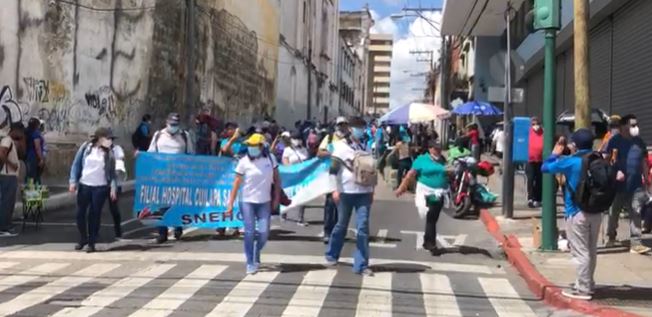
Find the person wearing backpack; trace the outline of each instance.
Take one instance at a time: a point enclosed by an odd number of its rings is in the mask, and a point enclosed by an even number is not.
[[[348,121],[352,131],[349,136],[343,140],[333,143],[332,164],[330,171],[331,179],[334,189],[332,196],[334,203],[338,205],[338,221],[333,230],[325,255],[327,265],[332,266],[336,265],[340,257],[351,216],[355,211],[357,231],[357,237],[356,250],[354,254],[353,272],[365,276],[373,276],[373,272],[369,267],[369,217],[378,175],[375,162],[370,150],[366,148],[363,142],[365,123],[364,119],[355,116]]]
[[[136,151],[147,151],[151,142],[152,138],[151,127],[151,119],[152,121],[151,115],[145,114],[142,118],[142,120],[132,135],[132,145]]]
[[[612,247],[616,245],[617,230],[621,211],[627,212],[630,224],[630,252],[636,254],[645,254],[650,252],[650,248],[641,244],[642,227],[641,218],[641,211],[647,199],[647,195],[644,186],[644,181],[647,177],[647,146],[640,136],[639,124],[635,115],[630,114],[623,117],[621,121],[621,132],[611,138],[607,146],[606,153],[613,158],[617,173],[616,177],[617,183],[617,194],[608,217],[607,234],[608,239],[607,247]]]
[[[81,250],[87,245],[87,252],[91,253],[96,251],[95,245],[99,234],[102,209],[108,197],[112,200],[117,200],[116,159],[112,150],[113,138],[112,130],[106,128],[99,128],[91,137],[91,141],[86,142],[81,146],[76,154],[71,167],[69,183],[69,191],[77,194],[77,225],[80,235],[79,243],[75,246],[75,250]]]
[[[166,128],[158,131],[153,136],[152,141],[149,147],[148,152],[175,154],[194,154],[194,148],[188,132],[180,128],[180,117],[178,113],[170,113],[167,118],[166,124]],[[168,241],[168,227],[159,227],[159,236],[157,239],[157,243],[164,243]],[[183,233],[182,227],[176,227],[174,231],[174,237],[178,240],[180,239]]]
[[[583,128],[578,130],[572,134],[570,147],[572,155],[568,156],[561,156],[566,146],[562,137],[555,146],[552,153],[542,165],[542,172],[549,174],[563,174],[566,179],[566,183],[564,195],[566,226],[567,235],[571,249],[571,254],[577,263],[577,278],[572,289],[562,291],[563,295],[570,298],[584,300],[591,300],[595,287],[594,276],[597,260],[597,245],[602,219],[602,212],[607,209],[610,204],[609,200],[613,200],[613,194],[608,186],[613,183],[612,175],[613,171],[609,163],[600,153],[591,151],[593,146],[593,135],[591,131]],[[601,205],[600,200],[604,200]]]

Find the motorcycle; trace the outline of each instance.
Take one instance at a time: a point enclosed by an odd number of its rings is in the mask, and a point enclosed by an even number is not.
[[[475,190],[477,183],[476,173],[472,167],[476,163],[474,159],[470,157],[462,157],[454,160],[455,171],[451,184],[451,189],[453,213],[454,218],[462,218],[470,214],[470,212],[476,210],[475,206],[479,203],[476,199]]]

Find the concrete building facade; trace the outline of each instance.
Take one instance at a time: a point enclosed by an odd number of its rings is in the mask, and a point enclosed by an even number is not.
[[[0,15],[0,85],[3,102],[13,102],[19,106],[23,122],[34,116],[45,121],[45,137],[49,147],[47,172],[51,178],[65,179],[76,147],[99,126],[111,127],[119,138],[117,142],[130,149],[130,136],[144,113],[153,114],[156,128],[161,126],[167,113],[174,110],[182,114],[185,126],[191,127],[193,115],[201,109],[209,109],[215,114],[244,124],[274,113],[279,33],[279,0],[221,1],[196,0],[194,10],[189,11],[184,0],[84,1],[82,6],[69,2],[30,0],[5,0]],[[192,46],[188,45],[188,12],[194,12],[192,27],[196,34]],[[188,67],[187,56],[193,56],[192,68]]]
[[[280,1],[280,45],[278,49],[278,70],[279,80],[276,89],[277,93],[275,118],[283,125],[287,127],[293,127],[295,122],[301,120],[310,120],[318,122],[326,122],[333,119],[339,112],[338,60],[340,51],[338,30],[339,24],[339,0],[322,0],[316,1],[302,0],[300,1]]]
[[[365,113],[369,97],[368,93],[369,89],[369,68],[370,63],[369,56],[370,30],[374,23],[368,6],[359,11],[342,11],[339,18],[340,22],[339,33],[344,41],[357,57],[356,62],[354,78],[354,105],[361,113]]]
[[[371,34],[369,48],[369,87],[366,111],[367,114],[382,114],[388,111],[390,106],[390,95],[391,66],[393,43],[393,34]]]

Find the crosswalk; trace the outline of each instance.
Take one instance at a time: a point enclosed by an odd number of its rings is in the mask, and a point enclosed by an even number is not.
[[[212,253],[212,259],[201,260],[206,254],[180,252],[184,259],[168,260],[173,255],[162,252],[146,252],[144,256],[136,253],[121,252],[98,254],[46,251],[33,252],[11,251],[0,254],[0,315],[73,317],[90,316],[164,317],[169,316],[373,316],[465,316],[481,310],[480,316],[536,316],[535,311],[518,293],[502,270],[480,265],[381,260],[372,261],[376,276],[356,276],[346,263],[333,268],[322,266],[309,256],[267,255],[263,259],[287,260],[270,262],[256,275],[245,275],[242,261],[229,261],[233,255]],[[468,288],[460,290],[458,286],[469,283],[471,277],[478,287],[472,293]],[[421,314],[405,312],[417,309]]]

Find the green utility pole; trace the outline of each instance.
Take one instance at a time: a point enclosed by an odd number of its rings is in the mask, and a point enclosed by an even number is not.
[[[544,154],[546,158],[552,153],[555,128],[556,64],[556,35],[561,26],[561,0],[535,0],[534,17],[534,28],[537,30],[545,30],[545,54],[544,77],[544,106],[543,113],[544,135]],[[544,174],[543,177],[542,241],[541,249],[544,251],[554,251],[558,249],[557,241],[558,233],[557,229],[556,208],[556,196],[554,191],[553,174]]]

